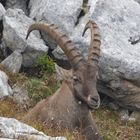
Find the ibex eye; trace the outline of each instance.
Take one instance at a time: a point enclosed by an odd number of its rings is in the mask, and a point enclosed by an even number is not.
[[[77,76],[73,76],[73,80],[78,81],[78,77]]]
[[[77,76],[73,76],[73,80],[76,82],[80,82],[80,80]]]

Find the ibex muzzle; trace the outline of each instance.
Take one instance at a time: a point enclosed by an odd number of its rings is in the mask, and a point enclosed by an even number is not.
[[[96,23],[91,21],[87,23],[83,33],[84,36],[84,34],[88,28],[91,30],[91,40],[88,57],[88,60],[85,60],[81,53],[77,50],[74,44],[65,34],[61,33],[58,29],[58,27],[55,27],[54,24],[48,25],[49,24],[37,23],[31,25],[28,31],[26,39],[27,39],[31,31],[35,30],[39,30],[45,32],[46,32],[57,42],[64,52],[68,58],[72,66],[73,72],[73,74],[71,84],[71,90],[74,92],[72,92],[78,101],[80,101],[85,104],[91,109],[94,109],[99,107],[100,103],[100,98],[96,88],[97,77],[98,71],[98,65],[100,54],[100,44],[101,44],[100,40],[101,40],[100,36],[99,29]]]

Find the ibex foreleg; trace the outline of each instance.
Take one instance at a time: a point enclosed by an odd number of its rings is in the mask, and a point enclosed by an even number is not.
[[[87,116],[86,117],[83,121],[82,125],[82,129],[83,131],[82,132],[86,139],[87,140],[103,140],[103,138],[102,138],[100,133],[97,128],[96,125],[93,120],[91,114],[90,114]],[[84,123],[85,122],[87,123]]]

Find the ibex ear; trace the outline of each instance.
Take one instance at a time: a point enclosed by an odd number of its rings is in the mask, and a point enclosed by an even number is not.
[[[56,64],[55,63],[56,74],[57,72],[57,77],[59,81],[66,80],[71,80],[73,76],[73,74],[72,69],[68,70],[64,69]]]

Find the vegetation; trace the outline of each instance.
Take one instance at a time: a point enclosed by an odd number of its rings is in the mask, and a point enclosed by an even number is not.
[[[45,70],[49,73],[51,74],[55,72],[55,66],[54,62],[50,57],[49,55],[45,54],[40,57],[39,58],[37,62],[37,66],[41,67],[41,69]]]

